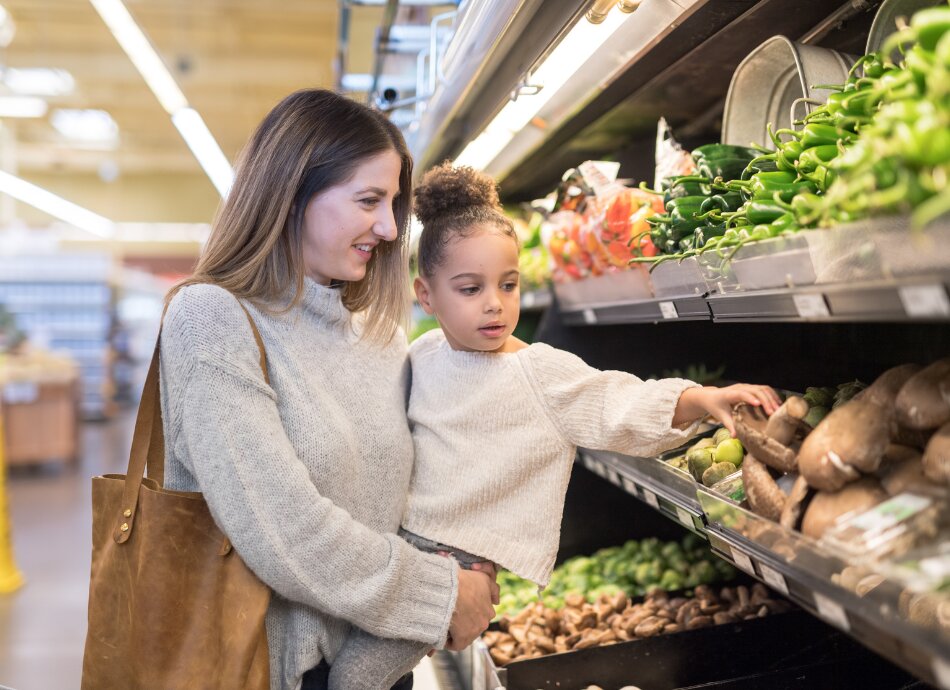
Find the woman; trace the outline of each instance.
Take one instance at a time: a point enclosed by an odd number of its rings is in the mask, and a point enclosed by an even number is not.
[[[248,566],[274,591],[266,621],[273,689],[319,688],[351,625],[383,637],[412,639],[436,646],[462,649],[487,627],[497,591],[486,573],[460,570],[452,560],[418,551],[397,537],[411,472],[412,444],[406,419],[406,341],[401,329],[408,287],[406,243],[411,194],[411,160],[399,131],[380,114],[332,92],[308,89],[288,96],[264,119],[244,151],[231,192],[219,210],[209,241],[193,275],[172,293],[161,340],[161,389],[166,448],[165,487],[202,492],[217,522]],[[248,308],[261,334],[268,358],[269,385],[260,370],[258,349],[238,299]],[[411,688],[411,675],[396,687]]]

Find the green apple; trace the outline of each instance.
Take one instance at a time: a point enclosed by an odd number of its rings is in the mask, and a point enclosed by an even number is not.
[[[723,427],[716,431],[713,437],[712,437],[715,444],[717,445],[726,440],[732,438],[729,430]]]
[[[714,452],[715,463],[728,462],[736,466],[741,465],[744,455],[744,449],[740,441],[735,438],[728,438],[718,444]]]

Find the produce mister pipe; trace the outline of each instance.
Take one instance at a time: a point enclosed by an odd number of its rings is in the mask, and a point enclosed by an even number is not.
[[[593,24],[601,24],[606,18],[612,7],[618,4],[617,0],[595,0],[585,15],[587,20]]]

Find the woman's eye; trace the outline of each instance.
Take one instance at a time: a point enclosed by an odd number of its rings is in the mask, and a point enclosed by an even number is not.
[[[375,206],[380,201],[376,198],[366,198],[368,199],[363,199],[359,202],[365,205],[371,206]]]

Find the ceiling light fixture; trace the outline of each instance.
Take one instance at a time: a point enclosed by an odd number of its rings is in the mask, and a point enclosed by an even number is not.
[[[67,70],[50,68],[7,68],[2,70],[2,82],[12,92],[21,95],[52,97],[68,95],[74,90],[75,82],[73,77]]]
[[[233,180],[233,169],[198,113],[189,107],[188,101],[163,62],[121,0],[90,0],[90,1],[168,114],[192,152],[222,197],[226,195]]]
[[[107,240],[114,236],[115,228],[113,221],[66,200],[42,188],[6,172],[0,171],[0,193],[4,193],[67,223]]]
[[[0,97],[0,119],[5,118],[39,118],[45,115],[48,107],[46,101],[40,98],[35,97],[15,96]]]
[[[87,109],[58,109],[53,112],[50,120],[53,127],[62,135],[71,141],[115,145],[118,141],[119,127],[109,113],[103,110]]]
[[[612,12],[598,25],[584,20],[578,21],[554,49],[530,75],[530,84],[538,89],[532,93],[518,95],[516,99],[508,102],[478,137],[472,140],[455,160],[455,165],[465,165],[483,170],[505,147],[513,139],[579,70],[604,42],[620,28],[632,15],[620,12]]]

